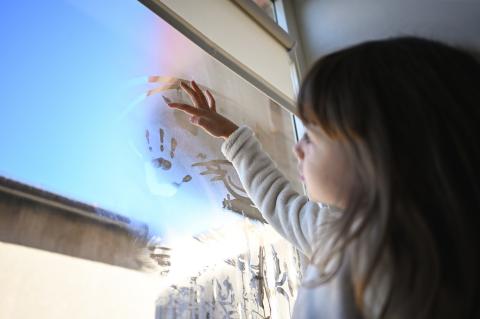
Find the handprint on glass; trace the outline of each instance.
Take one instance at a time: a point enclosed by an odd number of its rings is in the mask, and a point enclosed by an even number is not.
[[[152,155],[150,162],[145,162],[144,168],[145,172],[145,176],[149,189],[153,194],[165,197],[170,197],[175,195],[178,189],[183,183],[187,183],[192,180],[192,176],[188,174],[183,176],[183,178],[179,180],[174,180],[170,177],[166,177],[166,174],[162,174],[157,170],[170,171],[175,164],[175,154],[178,144],[178,143],[175,137],[170,137],[170,144],[167,151],[165,144],[165,130],[160,127],[158,131],[159,145],[158,151],[153,149],[151,141],[151,134],[148,128],[145,132],[145,135],[149,151]]]
[[[254,205],[250,198],[247,196],[246,192],[242,186],[233,181],[233,176],[234,172],[232,164],[226,160],[219,159],[194,163],[191,167],[198,167],[203,169],[200,175],[205,176],[209,176],[211,182],[222,182],[225,188],[228,192],[222,202],[222,208],[241,214],[248,217],[263,221],[264,220],[259,211]]]

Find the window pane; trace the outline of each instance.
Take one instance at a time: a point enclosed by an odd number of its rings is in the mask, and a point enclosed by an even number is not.
[[[0,118],[1,146],[4,151],[0,161],[0,171],[4,176],[119,213],[149,223],[152,229],[160,231],[168,220],[169,227],[185,229],[185,220],[193,231],[222,221],[226,218],[221,205],[227,194],[225,181],[215,174],[231,174],[232,188],[240,183],[230,165],[224,162],[220,149],[221,142],[192,127],[185,115],[167,108],[162,95],[174,101],[189,102],[189,98],[178,89],[179,81],[195,79],[204,89],[209,89],[217,99],[218,110],[238,123],[246,123],[255,129],[267,149],[290,178],[295,176],[295,161],[290,150],[294,142],[290,116],[272,103],[268,98],[204,52],[139,3],[88,2],[76,0],[64,1],[57,0],[46,3],[30,1],[27,8],[10,5],[3,12],[1,35],[6,50],[2,50],[3,75],[1,97],[3,105]],[[53,13],[46,18],[38,12]],[[111,15],[109,3],[116,8]],[[200,218],[198,211],[206,211]]]
[[[265,148],[300,192],[301,186],[297,179],[296,162],[291,151],[294,141],[291,116],[252,86],[203,51],[137,1],[115,1],[53,0],[48,2],[28,1],[21,6],[6,3],[1,11],[0,27],[2,75],[0,122],[0,175],[78,201],[125,216],[130,220],[148,225],[149,236],[162,239],[160,244],[170,247],[173,261],[189,255],[195,245],[182,246],[178,238],[194,239],[202,235],[205,251],[218,251],[220,247],[227,248],[235,233],[228,230],[246,222],[241,214],[258,216],[258,210],[253,206],[231,164],[226,161],[220,151],[221,140],[213,138],[192,126],[185,115],[166,106],[164,98],[189,104],[189,99],[179,88],[180,81],[194,79],[204,89],[209,89],[216,98],[218,111],[240,124],[246,124],[254,129]],[[242,239],[251,245],[228,251],[236,266],[219,262],[229,270],[220,269],[201,278],[212,285],[212,277],[228,290],[226,278],[241,278],[242,268],[258,271],[259,257],[264,255],[272,283],[281,283],[289,297],[283,300],[293,300],[296,285],[282,279],[283,273],[296,273],[292,247],[284,241],[267,241],[254,234],[272,232],[267,226],[257,223],[255,227],[246,226]],[[225,233],[218,246],[212,245],[209,235],[218,231]],[[233,287],[236,296],[243,296],[238,281]],[[182,284],[178,278],[178,287],[200,287],[194,283]],[[160,312],[169,310],[168,302],[159,304]],[[239,297],[235,306],[247,307]],[[171,267],[186,270],[177,263]]]

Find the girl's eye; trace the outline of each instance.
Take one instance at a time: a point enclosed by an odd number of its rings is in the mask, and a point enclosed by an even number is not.
[[[303,139],[306,143],[310,143],[311,142],[310,138],[307,133],[304,133],[303,138]]]

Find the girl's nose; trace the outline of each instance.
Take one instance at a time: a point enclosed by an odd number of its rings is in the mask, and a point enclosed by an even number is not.
[[[301,142],[298,142],[294,145],[293,150],[293,151],[296,156],[299,160],[302,160],[304,158],[304,154],[301,146]]]

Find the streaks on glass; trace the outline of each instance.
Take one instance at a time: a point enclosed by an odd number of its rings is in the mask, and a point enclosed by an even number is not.
[[[147,142],[149,150],[152,151],[152,148],[150,144],[150,135],[149,130],[146,130],[145,135]]]
[[[164,150],[164,131],[161,127],[159,130],[160,140],[160,151],[163,152]]]
[[[198,316],[200,318],[242,318],[263,319],[277,317],[281,314],[291,313],[291,304],[296,296],[299,283],[297,276],[297,266],[291,259],[298,253],[290,244],[283,240],[273,242],[268,238],[273,230],[268,226],[258,223],[246,227],[247,240],[256,243],[246,251],[214,264],[209,265],[198,272],[193,276],[188,276],[183,280],[178,280],[162,292],[157,301],[156,312],[157,318],[190,318]],[[199,242],[206,245],[214,238],[221,240],[216,233],[210,235],[197,238]],[[257,245],[264,241],[267,245]],[[175,263],[169,267],[176,267]]]
[[[233,180],[232,176],[228,173],[232,171],[233,165],[227,160],[218,159],[207,161],[194,163],[191,167],[199,167],[204,170],[199,175],[209,176],[211,182],[222,182],[228,193],[222,202],[222,208],[253,218],[260,220],[263,220],[260,213],[246,193],[246,192],[241,185],[237,185]]]
[[[289,311],[291,314],[290,303],[290,297],[286,290],[285,289],[284,285],[286,282],[288,290],[292,292],[292,287],[290,287],[291,281],[287,280],[287,273],[282,271],[280,267],[280,260],[274,246],[272,245],[271,249],[274,262],[275,276],[275,288],[277,293],[279,293],[286,298],[289,306]]]
[[[175,151],[178,144],[176,139],[172,137],[171,140],[171,146],[170,153],[170,157],[173,159],[175,155]]]
[[[235,294],[231,283],[228,277],[223,280],[222,285],[216,280],[217,289],[219,298],[218,299],[218,303],[221,307],[224,312],[224,318],[230,318],[237,313],[235,310]]]

